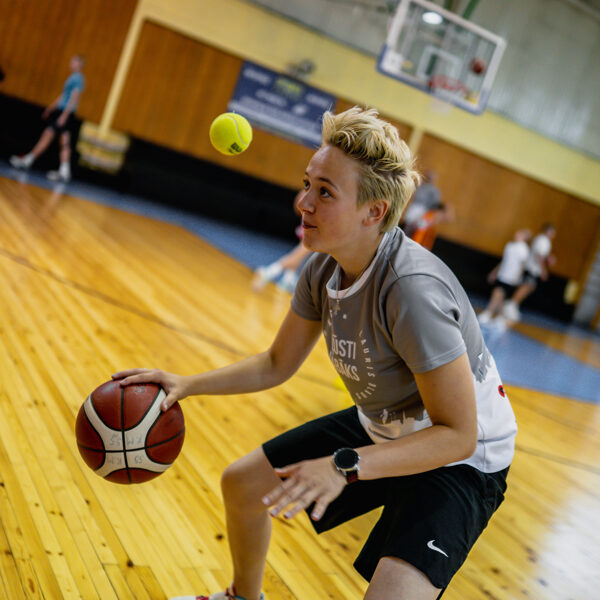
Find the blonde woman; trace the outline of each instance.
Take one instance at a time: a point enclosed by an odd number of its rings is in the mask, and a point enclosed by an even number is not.
[[[411,240],[396,226],[418,180],[408,149],[393,126],[378,118],[376,111],[355,107],[338,115],[324,114],[323,143],[307,165],[303,192],[299,200],[305,247],[315,252],[302,271],[289,311],[269,350],[219,370],[191,376],[136,369],[114,374],[124,385],[153,381],[166,388],[165,408],[189,395],[232,394],[262,390],[283,383],[295,373],[323,332],[334,364],[356,402],[355,407],[316,419],[269,441],[225,469],[222,486],[233,567],[233,582],[225,592],[184,598],[259,600],[273,516],[289,519],[306,510],[319,533],[382,505],[383,513],[353,565],[369,583],[366,600],[434,599],[440,596],[503,498],[507,473],[514,452],[515,420],[492,358],[483,341],[474,311],[456,278],[440,260]]]

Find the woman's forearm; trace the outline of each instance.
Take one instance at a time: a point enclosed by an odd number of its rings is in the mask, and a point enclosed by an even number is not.
[[[259,391],[276,386],[288,379],[290,375],[284,372],[274,364],[269,350],[219,369],[190,376],[189,381],[189,395],[216,395],[239,394]]]
[[[414,474],[432,470],[454,462],[462,461],[472,455],[476,448],[478,436],[477,411],[474,386],[467,354],[464,353],[456,359],[431,371],[415,374],[415,379],[426,410],[433,425],[392,441],[362,448],[358,450],[361,457],[359,479],[373,479]]]
[[[360,456],[360,466],[359,479],[366,480],[415,474],[435,469],[451,463],[463,460],[472,455],[476,447],[477,437],[470,432],[452,428],[445,425],[434,425],[425,429],[418,431],[396,440],[356,449]]]

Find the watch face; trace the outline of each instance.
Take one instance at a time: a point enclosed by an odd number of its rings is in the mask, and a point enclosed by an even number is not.
[[[345,470],[353,469],[357,466],[359,455],[354,449],[344,448],[337,451],[334,456],[335,463],[338,468]]]

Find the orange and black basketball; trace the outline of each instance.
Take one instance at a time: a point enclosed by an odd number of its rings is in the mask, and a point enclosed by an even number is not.
[[[76,436],[79,451],[86,464],[100,476],[110,481],[123,484],[140,483],[153,479],[165,471],[174,462],[183,445],[185,429],[183,413],[179,405],[175,404],[163,413],[160,408],[166,394],[158,384],[145,384],[122,387],[117,379],[101,385],[91,393],[80,408],[76,422]]]

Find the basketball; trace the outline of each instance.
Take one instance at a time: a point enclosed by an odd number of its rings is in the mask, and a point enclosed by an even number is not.
[[[87,398],[81,407],[77,416],[75,431],[79,451],[86,464],[98,475],[109,481],[122,484],[143,483],[156,477],[168,469],[177,457],[183,445],[185,429],[183,413],[178,403],[162,413],[160,406],[166,395],[163,389],[157,384],[144,384],[121,387],[119,380],[111,380],[99,386]]]
[[[229,112],[220,115],[214,119],[210,127],[209,134],[210,140],[214,148],[224,155],[230,156],[239,154],[245,151],[252,141],[252,128],[249,122],[243,116],[236,113]]]
[[[471,68],[474,73],[479,74],[483,73],[486,67],[486,64],[484,60],[480,58],[474,58],[471,62]]]

